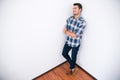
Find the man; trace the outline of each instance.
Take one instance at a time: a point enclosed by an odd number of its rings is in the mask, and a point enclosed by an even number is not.
[[[80,46],[80,44],[82,37],[83,31],[86,25],[86,23],[82,16],[81,15],[82,9],[82,5],[79,3],[74,3],[73,6],[73,16],[69,17],[66,21],[66,26],[65,24],[64,32],[66,36],[66,40],[63,50],[62,54],[63,56],[68,62],[70,66],[66,74],[72,74],[77,71],[77,68],[75,67],[77,56],[78,51]],[[72,51],[71,58],[68,54],[71,49],[72,49]]]

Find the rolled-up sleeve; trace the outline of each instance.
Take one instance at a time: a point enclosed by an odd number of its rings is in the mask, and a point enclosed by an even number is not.
[[[83,21],[79,26],[79,28],[77,32],[76,31],[76,36],[82,38],[82,35],[84,30],[86,26],[86,21]]]

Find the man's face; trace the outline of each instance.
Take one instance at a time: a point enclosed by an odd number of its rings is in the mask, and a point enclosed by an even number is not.
[[[81,12],[81,8],[80,10],[78,6],[73,6],[73,15],[79,15]]]

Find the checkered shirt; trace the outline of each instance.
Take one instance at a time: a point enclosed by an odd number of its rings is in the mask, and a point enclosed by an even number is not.
[[[81,44],[80,43],[80,42],[82,38],[83,31],[86,25],[86,22],[81,15],[79,18],[75,19],[74,20],[74,16],[72,16],[70,17],[66,20],[66,25],[65,26],[67,30],[73,32],[75,35],[76,33],[76,36],[78,37],[74,38],[66,34],[66,41],[68,45],[68,46],[72,47],[76,47]]]

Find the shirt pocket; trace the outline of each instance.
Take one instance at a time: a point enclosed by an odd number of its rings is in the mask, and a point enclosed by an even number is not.
[[[79,28],[80,24],[78,23],[77,23],[74,29],[75,29],[74,32],[77,33],[78,32],[80,27]]]
[[[82,23],[78,23],[77,26],[79,28],[83,27],[82,26]]]

